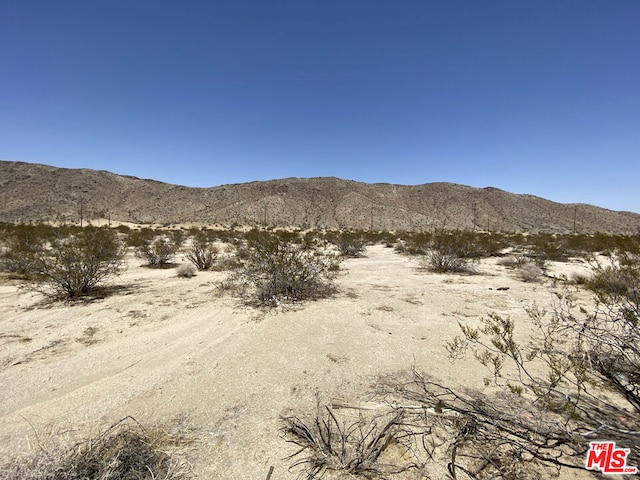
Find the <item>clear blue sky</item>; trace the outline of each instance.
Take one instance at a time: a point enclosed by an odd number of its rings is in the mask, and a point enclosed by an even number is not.
[[[517,193],[529,193],[562,202],[586,202],[618,210],[640,211],[640,0],[419,0],[227,0],[223,1],[133,0],[5,0],[0,2],[0,158],[74,168],[87,167],[193,186],[207,186],[286,177],[334,176],[361,181],[412,184],[445,181],[480,187],[493,186]]]

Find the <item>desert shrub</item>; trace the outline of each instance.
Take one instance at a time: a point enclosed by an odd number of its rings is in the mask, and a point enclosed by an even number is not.
[[[124,235],[129,235],[130,231],[131,233],[131,228],[128,226],[124,224],[121,224],[114,227],[112,228],[115,230],[120,233]]]
[[[271,306],[284,302],[289,302],[326,297],[335,290],[333,280],[339,269],[339,259],[322,249],[308,249],[303,243],[284,242],[276,236],[264,232],[260,235],[251,237],[245,246],[238,250],[237,257],[241,263],[233,272],[233,279],[254,289],[257,302],[262,305]]]
[[[556,235],[545,233],[540,233],[530,237],[530,248],[531,252],[530,256],[542,264],[546,261],[567,262],[568,258],[569,250],[563,241],[563,237]]]
[[[422,267],[430,271],[438,273],[471,273],[473,270],[468,259],[459,257],[452,253],[446,253],[439,250],[428,250],[422,260]]]
[[[544,264],[540,266],[540,259],[533,259],[525,255],[519,254],[515,255],[511,255],[501,258],[497,263],[499,265],[514,269],[518,279],[524,282],[533,282],[538,281],[544,272],[543,268]]]
[[[226,233],[222,232],[215,231],[204,226],[200,228],[193,227],[187,230],[186,236],[191,238],[196,241],[204,244],[208,244],[212,243],[216,241],[221,237],[226,237]]]
[[[639,295],[638,287],[640,284],[640,266],[636,263],[627,261],[623,263],[618,259],[610,257],[608,265],[593,259],[591,263],[593,275],[582,278],[576,278],[577,282],[582,284],[604,301],[608,301],[609,298],[633,298]]]
[[[179,248],[173,243],[165,238],[161,237],[152,241],[148,241],[136,248],[136,256],[146,261],[148,266],[155,268],[163,268],[170,264],[171,260]]]
[[[407,437],[407,430],[402,421],[402,411],[385,416],[381,415],[366,419],[362,416],[348,423],[340,421],[332,409],[327,406],[323,409],[319,405],[317,415],[313,419],[305,421],[297,417],[287,417],[282,419],[283,425],[281,429],[287,442],[296,446],[297,450],[292,456],[295,460],[291,468],[301,467],[307,479],[322,478],[326,472],[334,472],[344,475],[368,478],[386,478],[387,474],[411,470],[415,465],[390,465],[383,460],[387,449],[392,449],[395,445],[404,443],[403,437]]]
[[[59,229],[56,238],[51,240],[49,246],[38,252],[34,260],[33,269],[39,273],[31,287],[48,295],[55,296],[64,296],[70,298],[81,296],[91,292],[101,283],[118,275],[122,271],[123,250],[115,232],[107,228],[86,227],[74,234],[70,234],[64,229]]]
[[[188,444],[192,441],[189,435],[169,432],[165,429],[157,427],[145,428],[128,416],[100,434],[72,446],[66,447],[52,442],[52,445],[39,445],[40,449],[31,455],[20,456],[3,462],[0,466],[0,477],[7,480],[145,480],[163,479],[168,480],[187,479],[190,472],[187,462],[178,459],[180,448]]]
[[[437,251],[449,257],[470,258],[481,256],[477,241],[477,234],[470,232],[450,231],[438,230],[432,236],[429,251]]]
[[[277,236],[281,242],[290,243],[301,243],[303,239],[302,235],[300,230],[294,229],[290,230],[288,229],[284,230],[280,229],[273,230],[273,235]]]
[[[13,229],[7,233],[4,239],[3,253],[1,258],[3,267],[5,270],[23,277],[28,277],[37,272],[37,267],[36,260],[41,253],[46,247],[46,238],[50,236],[45,237],[35,229],[29,226],[20,226]]]
[[[447,256],[468,259],[480,258],[495,255],[508,244],[509,239],[502,235],[491,233],[482,233],[463,231],[452,231],[439,229],[434,232],[405,233],[401,240],[396,242],[395,250],[400,253],[415,255],[425,255],[432,251],[438,251]]]
[[[583,445],[576,444],[572,432],[563,431],[558,418],[549,418],[549,412],[540,405],[510,391],[486,394],[473,390],[456,390],[445,386],[414,370],[410,380],[400,382],[396,380],[378,388],[389,388],[384,398],[404,414],[404,424],[421,429],[425,434],[409,432],[419,447],[408,450],[409,455],[420,462],[414,462],[421,470],[433,475],[424,478],[438,478],[492,480],[538,480],[558,477],[558,468],[562,466],[584,469],[585,450]]]
[[[536,263],[532,262],[527,262],[517,267],[516,274],[518,279],[524,282],[534,282],[538,281],[543,273],[543,271]]]
[[[360,257],[365,250],[365,244],[363,238],[357,234],[349,232],[342,232],[334,241],[337,248],[343,256],[353,258]]]
[[[190,278],[195,276],[196,274],[196,267],[190,264],[181,264],[176,270],[176,275],[181,278]]]
[[[220,241],[224,243],[235,245],[240,237],[241,233],[233,229],[226,230],[221,230],[216,232],[215,237]]]
[[[615,254],[626,253],[636,255],[640,254],[640,237],[638,234],[634,235],[612,235],[599,232],[593,235],[585,236],[575,236],[583,241],[582,247],[586,252],[591,253]],[[576,237],[568,240],[577,241]]]
[[[447,345],[453,358],[469,350],[489,370],[485,382],[497,386],[505,396],[515,399],[506,404],[498,399],[485,399],[479,405],[462,393],[452,393],[451,402],[457,404],[464,415],[484,429],[483,435],[466,436],[467,445],[488,453],[484,445],[491,447],[491,438],[527,455],[513,458],[530,475],[535,474],[538,465],[564,466],[577,469],[583,469],[589,442],[604,438],[622,447],[638,446],[640,432],[640,277],[627,276],[625,289],[613,288],[596,296],[593,311],[576,305],[571,296],[562,295],[551,313],[534,307],[527,309],[535,330],[527,345],[516,341],[514,321],[491,313],[478,328],[461,324],[463,334]],[[639,465],[640,452],[632,448],[628,460],[631,465]],[[427,389],[432,395],[438,389],[431,383]],[[499,471],[494,465],[488,473]]]
[[[132,247],[137,248],[143,247],[149,243],[153,241],[156,236],[156,232],[148,227],[144,227],[137,230],[129,230],[125,242],[128,247]]]
[[[168,233],[168,237],[169,237],[172,244],[176,246],[176,248],[180,248],[183,244],[185,240],[185,234],[183,230],[170,230]]]
[[[472,251],[473,255],[479,257],[486,257],[500,255],[500,251],[509,246],[515,243],[518,239],[513,239],[506,235],[492,232],[493,233],[473,233],[475,240],[476,246]]]
[[[193,240],[185,255],[186,258],[199,270],[208,270],[212,268],[215,263],[218,256],[218,251],[216,247],[210,244],[197,240]]]
[[[220,254],[215,262],[211,268],[211,270],[220,272],[225,271],[231,272],[240,269],[242,266],[242,260],[236,255],[232,253],[226,254]]]
[[[418,232],[420,233],[406,234],[400,239],[396,241],[394,249],[398,253],[410,255],[424,255],[430,248],[432,240],[432,234],[425,232]]]
[[[526,256],[517,254],[515,255],[509,255],[499,259],[497,262],[498,265],[503,266],[510,268],[517,268],[529,262],[529,260]]]

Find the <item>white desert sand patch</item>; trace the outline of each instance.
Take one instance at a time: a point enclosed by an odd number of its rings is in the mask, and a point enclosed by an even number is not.
[[[265,313],[242,305],[236,298],[221,295],[216,285],[226,274],[205,271],[190,279],[177,278],[175,269],[153,270],[140,266],[140,260],[129,258],[127,271],[114,283],[122,288],[106,298],[73,304],[44,302],[42,297],[19,289],[8,281],[0,285],[0,447],[5,455],[36,448],[36,433],[54,429],[79,436],[130,415],[144,424],[182,422],[195,429],[197,440],[188,453],[196,478],[264,478],[273,465],[273,480],[297,479],[299,470],[288,471],[294,449],[280,437],[280,416],[292,414],[307,416],[314,413],[318,401],[364,402],[379,376],[396,374],[414,367],[446,385],[483,388],[484,369],[471,360],[451,364],[444,345],[459,333],[458,321],[472,323],[492,312],[515,319],[520,337],[525,340],[530,322],[524,308],[535,304],[548,308],[563,284],[545,278],[543,284],[518,281],[512,271],[490,259],[480,262],[477,275],[432,274],[419,270],[417,259],[402,256],[383,246],[369,247],[364,258],[345,260],[338,282],[341,291],[335,297]],[[552,271],[568,275],[584,266],[578,262],[552,266]]]

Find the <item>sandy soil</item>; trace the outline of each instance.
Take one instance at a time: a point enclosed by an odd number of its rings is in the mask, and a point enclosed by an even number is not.
[[[409,370],[413,365],[446,385],[482,387],[483,370],[471,361],[451,364],[443,344],[459,333],[458,321],[473,323],[490,312],[512,316],[526,338],[528,322],[524,307],[535,303],[545,306],[553,299],[553,282],[525,283],[516,279],[512,270],[496,265],[495,259],[484,260],[478,267],[479,275],[439,275],[417,270],[417,261],[382,246],[369,247],[365,258],[345,260],[338,282],[341,292],[335,297],[265,314],[240,304],[236,298],[221,295],[215,286],[226,274],[205,271],[190,279],[178,278],[174,269],[156,270],[141,267],[139,259],[129,259],[127,272],[115,282],[123,289],[107,298],[79,304],[47,303],[38,295],[20,290],[6,279],[0,285],[0,451],[5,454],[23,451],[35,444],[35,433],[58,429],[81,436],[130,414],[143,423],[180,422],[194,428],[197,440],[188,453],[196,478],[265,478],[270,466],[274,466],[273,480],[297,479],[299,471],[288,471],[293,448],[279,437],[280,416],[292,413],[304,416],[314,413],[317,399],[365,400],[377,377]],[[578,263],[552,265],[556,275],[586,268]]]

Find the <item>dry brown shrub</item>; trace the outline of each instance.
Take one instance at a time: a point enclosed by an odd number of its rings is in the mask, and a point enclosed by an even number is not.
[[[190,278],[195,276],[196,274],[196,269],[193,265],[189,264],[181,264],[176,270],[176,275],[181,278]]]
[[[38,448],[29,454],[14,457],[0,464],[0,477],[7,480],[105,480],[109,479],[128,480],[177,480],[189,478],[189,464],[174,457],[171,452],[177,451],[193,442],[193,436],[182,433],[172,433],[161,427],[145,428],[131,417],[126,417],[99,434],[74,445],[63,445],[53,440],[43,444],[38,436]]]

